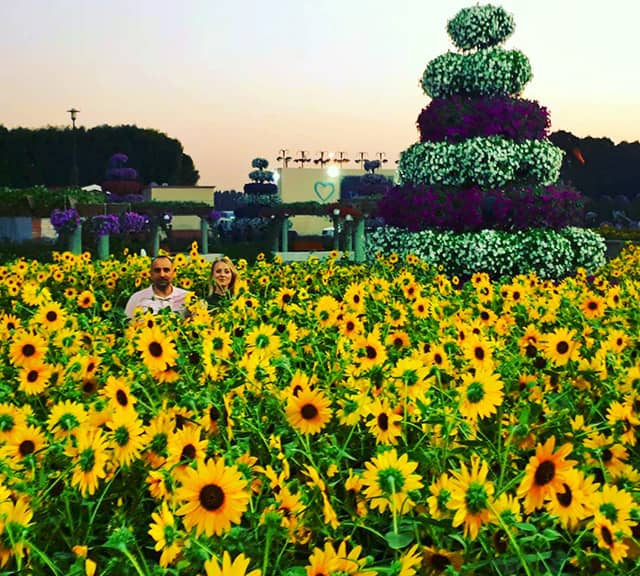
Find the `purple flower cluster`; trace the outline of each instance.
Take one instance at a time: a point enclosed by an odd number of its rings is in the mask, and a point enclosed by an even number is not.
[[[90,227],[94,235],[98,237],[114,234],[118,234],[120,231],[120,221],[117,215],[98,215],[91,218],[90,223]]]
[[[548,110],[534,101],[503,96],[472,98],[460,95],[456,95],[445,99],[434,99],[420,114],[417,121],[421,142],[430,141],[446,141],[455,143],[474,137],[502,136],[519,142],[528,139],[541,139],[547,136],[551,125]]]
[[[429,228],[461,232],[485,229],[512,230],[524,230],[530,228],[548,228],[556,230],[572,225],[580,225],[583,221],[584,198],[578,191],[565,185],[525,186],[483,191],[478,186],[462,189],[445,189],[441,187],[404,185],[393,187],[377,205],[377,215],[383,218],[386,225],[403,228],[414,232]]]
[[[50,222],[58,234],[72,233],[81,223],[81,218],[79,214],[75,209],[71,208],[72,209],[54,209],[50,216]]]
[[[124,212],[120,217],[120,229],[121,233],[137,233],[145,231],[148,229],[150,222],[149,217],[135,212]]]
[[[126,167],[125,165],[128,161],[128,155],[121,153],[117,153],[112,155],[109,161],[105,176],[107,181],[134,181],[138,180],[138,172],[134,168]]]

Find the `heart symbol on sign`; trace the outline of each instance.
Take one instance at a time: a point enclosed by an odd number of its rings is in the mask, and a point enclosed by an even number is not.
[[[317,181],[314,185],[314,191],[317,197],[323,202],[328,201],[335,193],[335,187],[333,183],[327,182]]]

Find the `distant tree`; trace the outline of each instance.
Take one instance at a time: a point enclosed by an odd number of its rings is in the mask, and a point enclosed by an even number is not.
[[[112,126],[104,125],[88,129],[80,127],[76,130],[79,179],[81,185],[102,182],[110,158],[117,153],[124,153],[138,170],[141,182],[148,183],[154,181],[177,185],[195,185],[200,177],[190,156],[185,154],[181,142],[153,129],[145,129],[132,125]],[[73,132],[71,128],[50,127],[33,129],[20,128],[10,129],[0,126],[0,186],[25,187],[41,184],[51,188],[70,185],[70,168],[72,156]]]
[[[640,142],[622,142],[616,145],[608,138],[578,137],[566,131],[558,131],[550,135],[550,140],[556,145],[564,150],[565,154],[561,170],[561,179],[571,183],[585,195],[593,199],[623,195],[632,200],[640,191]]]

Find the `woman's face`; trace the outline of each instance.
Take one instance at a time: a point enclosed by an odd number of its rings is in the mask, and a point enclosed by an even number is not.
[[[216,283],[220,288],[224,290],[228,289],[232,281],[233,277],[232,271],[229,265],[223,261],[219,261],[214,265],[213,272],[213,276]]]

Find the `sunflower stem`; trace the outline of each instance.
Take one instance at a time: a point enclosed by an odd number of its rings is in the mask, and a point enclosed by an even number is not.
[[[524,557],[520,548],[513,534],[507,525],[504,521],[500,514],[496,513],[495,508],[489,500],[488,506],[492,513],[496,518],[501,527],[505,531],[510,542],[513,547],[520,562],[527,576],[534,576],[527,562]]]

